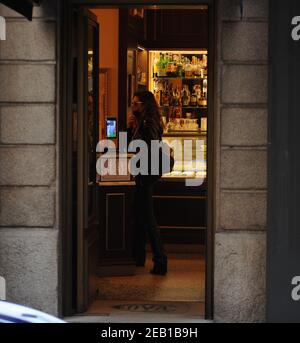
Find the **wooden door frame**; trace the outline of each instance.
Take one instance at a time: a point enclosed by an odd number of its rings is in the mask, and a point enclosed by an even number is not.
[[[87,266],[84,259],[85,254],[89,247],[85,241],[87,238],[87,231],[90,227],[88,211],[88,190],[85,184],[89,178],[89,169],[88,162],[89,156],[87,155],[88,147],[88,140],[87,136],[88,120],[87,108],[88,104],[88,91],[85,86],[88,82],[87,67],[88,62],[87,53],[87,43],[85,39],[88,35],[89,24],[96,28],[96,23],[97,19],[95,15],[91,13],[87,13],[86,8],[80,8],[78,26],[78,53],[83,52],[83,59],[78,54],[78,70],[83,71],[77,75],[78,80],[77,89],[78,94],[84,94],[83,97],[78,96],[77,110],[78,114],[78,135],[83,141],[79,139],[77,143],[83,143],[78,145],[78,159],[79,163],[78,174],[78,181],[77,185],[79,190],[79,194],[83,195],[77,198],[79,210],[77,214],[78,225],[77,230],[77,256],[84,258],[77,261],[77,309],[82,313],[87,307],[89,296],[88,289],[85,288],[86,278],[88,278]],[[96,106],[98,106],[98,94],[96,93],[94,97],[96,101],[94,101],[93,116],[97,114]],[[93,86],[95,88],[98,78],[98,69],[95,73],[96,75]],[[99,63],[99,54],[98,56],[99,48],[98,52],[94,55],[94,59]],[[98,133],[98,124],[93,130]],[[96,208],[93,208],[93,214],[95,218]],[[96,206],[96,201],[94,197],[95,204],[92,205]],[[98,40],[96,43],[98,48]]]
[[[60,157],[61,161],[60,178],[60,224],[62,229],[61,236],[61,249],[60,253],[61,259],[61,292],[60,301],[61,315],[67,316],[76,313],[72,301],[74,289],[72,283],[72,238],[72,187],[71,180],[72,172],[71,167],[72,131],[72,121],[70,117],[72,113],[72,89],[70,86],[72,83],[72,67],[70,61],[72,54],[72,43],[70,35],[72,31],[72,16],[73,6],[83,6],[88,7],[97,6],[121,8],[130,6],[141,7],[152,5],[182,6],[183,8],[189,6],[209,5],[209,63],[208,128],[207,165],[208,184],[207,215],[206,254],[206,269],[205,274],[206,278],[205,291],[205,319],[213,319],[214,298],[213,294],[214,286],[214,245],[215,223],[215,186],[216,182],[215,173],[215,139],[214,134],[209,134],[215,131],[214,109],[215,87],[216,82],[214,69],[215,63],[216,35],[215,23],[216,11],[215,0],[189,0],[186,2],[183,0],[163,0],[151,1],[147,0],[143,1],[133,0],[118,0],[113,5],[107,0],[65,0],[60,2],[61,29],[60,60],[60,83],[61,87],[60,98],[61,98],[60,105],[60,136],[62,144]]]

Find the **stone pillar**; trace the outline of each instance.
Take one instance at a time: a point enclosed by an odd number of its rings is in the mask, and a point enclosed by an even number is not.
[[[215,301],[214,312],[216,321],[237,322],[259,322],[265,320],[265,291],[266,243],[267,167],[268,69],[268,0],[244,0],[244,19],[240,18],[239,0],[219,0],[217,20],[218,37],[217,44],[217,79],[216,92],[217,104],[216,108],[217,120],[216,131],[217,149],[216,225],[215,248],[215,278],[214,291]]]
[[[34,7],[33,22],[29,21],[3,5],[0,5],[0,15],[6,18],[6,41],[0,41],[0,72],[1,76],[0,91],[0,274],[6,279],[7,291],[7,300],[32,307],[56,315],[58,314],[58,158],[58,89],[57,43],[58,19],[56,1],[44,0],[41,7]]]

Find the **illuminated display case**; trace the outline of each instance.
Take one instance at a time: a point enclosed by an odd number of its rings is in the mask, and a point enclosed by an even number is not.
[[[159,105],[164,123],[164,129],[163,140],[173,147],[174,151],[175,164],[172,172],[164,175],[155,186],[154,193],[154,207],[158,226],[165,242],[173,243],[204,244],[206,228],[207,174],[207,126],[208,60],[208,49],[190,50],[149,50],[148,55],[148,88],[154,94]]]
[[[199,134],[197,135],[185,133],[166,133],[163,138],[174,150],[174,156],[175,162],[174,167],[172,173],[164,174],[162,180],[166,180],[170,181],[175,180],[198,179],[200,185],[202,180],[204,182],[206,178],[206,165],[207,167],[206,159],[207,153],[206,134]]]
[[[192,179],[206,179],[206,145],[207,117],[207,100],[208,86],[207,63],[208,53],[207,49],[202,49],[198,51],[178,50],[149,50],[149,90],[154,94],[159,105],[163,120],[165,125],[163,138],[169,145],[173,146],[175,153],[175,164],[172,172],[163,176],[162,181],[170,181]],[[192,149],[184,150],[185,142],[192,142]]]

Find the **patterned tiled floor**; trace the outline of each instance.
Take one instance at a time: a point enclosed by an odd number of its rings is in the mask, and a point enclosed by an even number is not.
[[[155,276],[149,273],[152,266],[151,255],[148,254],[145,268],[137,268],[136,275],[123,277],[104,277],[98,279],[99,296],[86,313],[70,318],[65,318],[68,322],[107,323],[180,323],[195,323],[204,322],[205,272],[205,263],[203,255],[194,249],[182,250],[181,253],[175,253],[171,250],[168,254],[168,274],[165,276]]]
[[[137,268],[136,275],[123,277],[104,277],[98,279],[99,296],[99,300],[156,301],[193,301],[204,302],[205,284],[205,279],[204,275],[205,267],[204,258],[198,254],[169,254],[168,273],[166,276],[155,276],[149,273],[152,266],[151,256],[148,256],[145,268]]]
[[[198,323],[204,321],[204,303],[198,302],[145,302],[137,301],[133,302],[127,301],[116,301],[98,300],[93,303],[88,312],[84,313],[85,314],[67,318],[65,318],[66,321],[74,323],[154,323]]]

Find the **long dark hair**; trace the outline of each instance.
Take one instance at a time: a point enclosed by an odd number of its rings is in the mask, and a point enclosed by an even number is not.
[[[140,123],[144,120],[150,120],[152,124],[153,125],[154,125],[153,129],[161,134],[163,133],[164,126],[158,104],[152,92],[148,91],[139,91],[134,93],[134,96],[139,98],[139,99],[143,104],[143,110],[141,114],[140,112],[140,116],[138,119]]]

